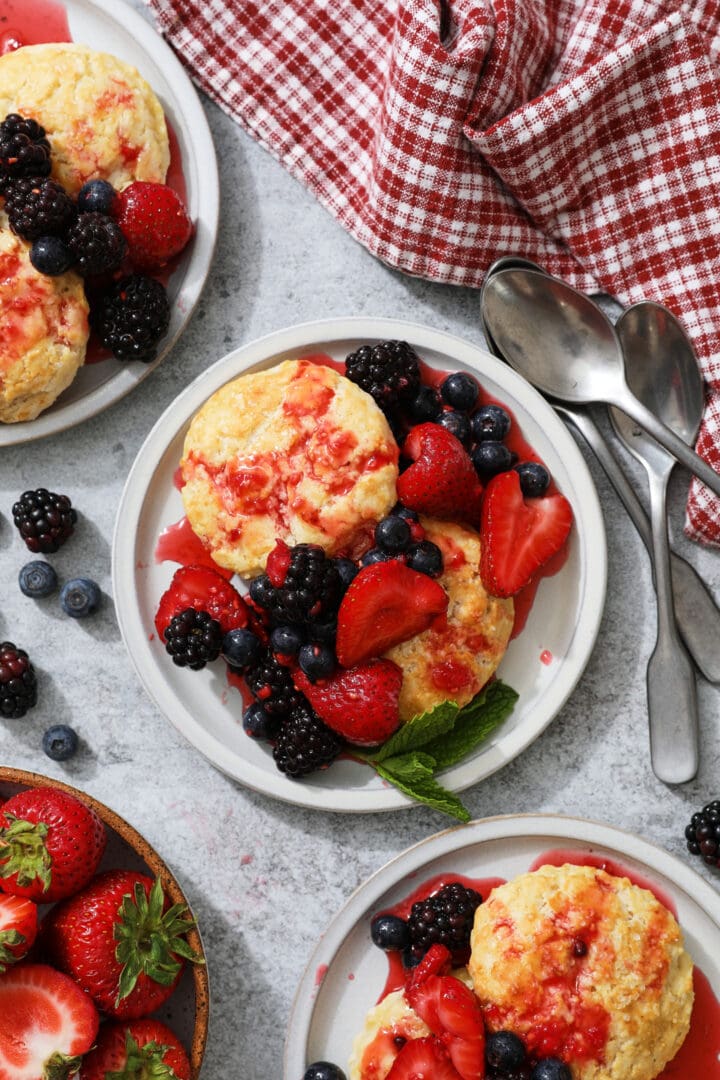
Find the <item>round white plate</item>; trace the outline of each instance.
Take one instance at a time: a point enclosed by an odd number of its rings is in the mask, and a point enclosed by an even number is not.
[[[434,835],[391,860],[358,888],[325,931],[309,962],[296,993],[286,1039],[284,1077],[290,1080],[302,1077],[308,1064],[318,1060],[330,1060],[346,1070],[354,1036],[361,1030],[367,1010],[377,1001],[387,977],[388,965],[384,953],[370,942],[370,922],[374,914],[401,901],[432,876],[454,873],[473,878],[498,877],[509,880],[529,870],[536,857],[553,849],[568,849],[611,859],[654,885],[674,903],[689,954],[708,979],[715,993],[720,996],[720,895],[682,861],[631,834],[591,821],[555,816],[520,816],[488,818]]]
[[[525,437],[549,468],[558,487],[571,502],[575,517],[567,560],[559,573],[542,581],[524,631],[510,644],[498,675],[520,693],[514,713],[477,752],[441,775],[441,782],[456,792],[486,777],[520,753],[552,720],[575,686],[592,651],[603,609],[606,583],[606,551],[603,519],[591,476],[572,437],[544,399],[514,371],[483,350],[456,337],[410,323],[387,319],[349,318],[295,326],[239,348],[208,369],[171,404],[150,432],[129,474],[119,508],[113,544],[113,580],[115,601],[122,635],[145,688],[168,719],[216,766],[255,790],[307,807],[341,811],[367,812],[407,807],[412,801],[379,779],[370,768],[344,759],[297,782],[277,771],[268,746],[249,738],[242,730],[240,693],[228,687],[220,664],[195,673],[173,666],[152,630],[158,602],[177,565],[155,563],[154,553],[160,532],[183,516],[182,500],[173,483],[189,421],[205,400],[221,386],[241,373],[266,368],[286,359],[320,351],[340,360],[361,344],[390,339],[407,339],[426,362],[439,369],[472,371],[489,393],[508,405]]]
[[[33,421],[0,425],[0,446],[15,445],[60,432],[91,417],[118,401],[138,384],[166,357],[184,330],[202,290],[210,267],[217,233],[219,209],[219,185],[214,144],[201,104],[191,80],[168,45],[142,16],[120,0],[63,0],[72,40],[112,54],[135,66],[150,84],[161,102],[169,124],[176,136],[185,181],[188,212],[195,225],[195,233],[167,285],[172,312],[169,329],[152,364],[118,361],[113,358],[83,366],[70,386],[51,407]]]

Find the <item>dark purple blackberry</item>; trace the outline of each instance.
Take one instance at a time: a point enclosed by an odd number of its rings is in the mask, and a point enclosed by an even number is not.
[[[49,178],[35,179],[20,178],[7,183],[5,187],[5,207],[11,229],[18,235],[27,240],[34,241],[42,237],[53,235],[58,236],[62,235],[77,217],[77,210],[73,201],[61,185]]]
[[[220,623],[207,612],[189,607],[173,617],[164,633],[166,650],[172,658],[174,664],[180,667],[188,667],[192,670],[200,670],[219,656],[223,639],[223,633]]]
[[[245,672],[245,679],[252,694],[268,714],[275,716],[288,714],[305,700],[302,694],[295,688],[289,671],[278,662],[270,651],[266,651],[260,661]]]
[[[161,282],[143,275],[131,275],[120,280],[91,304],[90,320],[102,344],[119,359],[125,361],[135,360],[148,363],[156,357],[158,343],[168,329],[170,318],[170,308],[165,289]]]
[[[269,614],[273,625],[311,626],[313,622],[324,623],[336,613],[343,591],[341,577],[334,560],[327,557],[320,546],[309,544],[300,544],[289,549],[289,562],[281,585],[274,585],[267,575],[261,576],[251,595]]]
[[[690,822],[685,831],[688,851],[692,854],[700,857],[709,865],[720,869],[720,799],[715,799],[704,806],[701,810],[693,814]]]
[[[363,346],[346,357],[346,376],[371,395],[383,410],[389,410],[416,397],[420,386],[420,372],[419,359],[412,347],[405,342],[392,340],[372,345]]]
[[[324,724],[304,699],[289,712],[284,719],[278,731],[273,749],[273,756],[278,769],[291,778],[299,778],[331,764],[342,749],[343,743],[339,736]]]
[[[127,242],[117,223],[108,215],[97,212],[87,212],[79,215],[66,233],[65,241],[74,259],[75,269],[83,276],[99,275],[116,269],[120,266],[127,252]]]
[[[452,882],[434,894],[413,904],[408,922],[411,950],[415,956],[422,957],[433,943],[442,943],[453,953],[453,962],[462,963],[467,961],[470,937],[475,911],[482,901],[480,893],[457,882]]]
[[[51,170],[50,147],[45,130],[35,120],[23,117],[15,113],[10,113],[0,124],[0,193],[8,180],[24,177],[34,177],[38,178],[48,176]]]
[[[10,642],[6,641],[0,644],[0,716],[7,718],[19,718],[25,715],[27,711],[37,703],[37,688],[35,671],[27,653]]]
[[[14,523],[29,550],[34,553],[52,554],[58,550],[73,533],[77,515],[68,497],[42,488],[24,492],[11,509]]]

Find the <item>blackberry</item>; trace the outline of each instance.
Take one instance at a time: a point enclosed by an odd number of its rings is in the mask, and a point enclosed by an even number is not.
[[[0,644],[0,716],[7,718],[19,718],[25,715],[27,711],[37,703],[37,688],[35,671],[27,653],[10,642],[6,641]]]
[[[114,270],[121,264],[127,252],[127,242],[117,223],[107,214],[96,212],[87,212],[79,215],[67,231],[65,240],[74,260],[76,270],[83,276],[97,275]]]
[[[33,179],[22,178],[8,183],[5,187],[5,207],[11,229],[22,238],[31,241],[51,235],[60,236],[65,232],[77,217],[77,212],[74,202],[61,185],[49,178]]]
[[[116,358],[125,361],[135,360],[145,363],[151,362],[156,356],[158,343],[168,329],[170,318],[170,308],[165,289],[161,282],[143,275],[131,275],[117,282],[91,305],[90,321],[102,344],[112,352]]]
[[[245,679],[251,692],[267,713],[273,716],[285,715],[303,703],[304,697],[294,686],[290,672],[277,661],[271,652],[266,651],[261,660],[246,671]]]
[[[16,113],[10,113],[0,124],[0,193],[9,180],[22,177],[34,177],[38,178],[48,176],[51,170],[50,145],[44,128],[32,119],[23,117]]]
[[[52,554],[58,550],[73,533],[77,515],[67,496],[51,492],[43,488],[25,491],[11,509],[15,525],[29,550],[34,553]]]
[[[373,346],[365,345],[346,357],[346,376],[371,395],[384,412],[417,397],[420,384],[420,373],[419,358],[410,345],[403,341],[392,340],[379,343]]]
[[[692,854],[700,857],[709,865],[720,869],[720,799],[715,799],[704,806],[701,811],[694,813],[685,831],[688,851]]]
[[[411,950],[415,956],[422,957],[432,944],[440,942],[453,953],[453,962],[462,963],[467,961],[470,937],[475,911],[483,899],[477,891],[467,888],[457,881],[445,886],[435,894],[413,904],[408,922]]]
[[[291,710],[283,721],[278,731],[273,749],[273,756],[278,769],[291,778],[299,778],[319,769],[326,767],[334,761],[344,744],[339,736],[324,724],[306,701],[302,700]]]
[[[310,626],[313,621],[324,622],[336,612],[341,599],[343,588],[340,574],[334,560],[328,558],[320,546],[309,544],[300,544],[290,549],[290,559],[281,585],[274,586],[267,575],[262,575],[251,594],[252,598],[267,610],[274,625]]]
[[[200,670],[219,656],[223,640],[223,632],[219,622],[207,612],[189,607],[173,617],[165,632],[166,649],[172,658],[174,664],[180,667],[188,667],[192,670]]]

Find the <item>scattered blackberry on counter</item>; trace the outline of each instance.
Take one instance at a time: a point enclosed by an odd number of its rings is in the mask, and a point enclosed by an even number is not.
[[[62,238],[56,236],[41,236],[33,244],[30,250],[29,257],[32,264],[38,272],[52,277],[61,275],[69,270],[73,266],[74,257]]]
[[[28,562],[19,572],[18,581],[21,592],[26,596],[35,599],[46,597],[55,591],[59,585],[56,573],[52,566],[43,560]]]
[[[399,404],[415,399],[420,387],[420,374],[419,357],[407,342],[391,340],[373,345],[364,345],[346,357],[346,376],[372,396],[383,411],[392,409]]]
[[[346,1075],[341,1068],[334,1064],[326,1061],[318,1061],[310,1065],[304,1073],[303,1080],[346,1080]]]
[[[44,177],[49,175],[51,168],[50,145],[44,128],[33,119],[25,118],[15,112],[7,115],[0,125],[0,193],[7,181],[22,177]]]
[[[127,252],[127,243],[117,223],[107,214],[96,212],[88,212],[79,215],[76,220],[68,229],[65,236],[65,241],[74,261],[74,267],[83,277],[97,275],[115,270],[120,266]]]
[[[237,628],[227,632],[222,639],[221,648],[221,656],[231,668],[242,670],[259,661],[263,653],[263,647],[258,637],[251,631],[244,628]]]
[[[547,491],[550,480],[548,472],[539,462],[522,462],[514,466],[515,471],[519,474],[521,493],[527,498],[536,498],[541,496]]]
[[[218,658],[223,642],[223,633],[219,622],[213,618],[208,612],[191,608],[187,608],[172,618],[165,632],[165,646],[173,661],[178,667],[188,667],[195,671],[203,669],[207,663]]]
[[[81,214],[97,212],[103,214],[109,214],[116,195],[115,189],[107,180],[96,178],[85,182],[80,189],[77,198],[77,208]]]
[[[479,394],[479,387],[477,382],[471,375],[461,372],[456,372],[447,376],[440,385],[440,393],[445,402],[453,409],[467,412],[474,408]]]
[[[321,546],[310,544],[299,544],[289,550],[289,560],[281,585],[274,585],[266,574],[255,579],[250,590],[251,598],[267,610],[274,625],[285,625],[308,626],[314,621],[324,621],[337,611],[343,591],[340,576],[334,560],[327,557]]]
[[[61,236],[69,227],[77,216],[77,211],[74,203],[63,187],[50,178],[32,179],[21,178],[7,183],[5,187],[5,208],[12,231],[26,240],[34,241],[41,237],[52,235]]]
[[[64,585],[60,594],[60,604],[64,612],[72,618],[84,618],[94,613],[100,605],[101,599],[101,592],[99,586],[92,579],[80,578],[68,580]]]
[[[478,442],[489,440],[500,442],[506,437],[510,430],[511,422],[509,415],[502,407],[492,404],[488,404],[478,408],[471,418],[471,430],[473,438]]]
[[[467,961],[470,937],[475,911],[483,899],[477,891],[467,888],[457,881],[445,886],[435,894],[413,904],[408,922],[411,946],[410,951],[420,960],[433,943],[442,943],[453,953],[453,962],[460,963]]]
[[[43,750],[48,757],[56,761],[65,761],[74,756],[78,749],[79,741],[76,731],[67,725],[54,725],[45,731],[42,742]]]
[[[157,280],[141,275],[131,275],[122,279],[91,303],[90,321],[104,347],[109,349],[117,359],[125,361],[135,360],[149,364],[156,356],[158,343],[168,329],[170,318],[170,307],[164,286]]]
[[[10,642],[6,641],[0,644],[0,717],[16,719],[21,717],[37,703],[37,685],[35,671],[27,653]]]
[[[336,758],[343,746],[342,740],[320,720],[306,701],[302,698],[292,709],[283,720],[279,728],[273,749],[273,756],[278,769],[290,778],[299,778],[312,772],[330,765]]]
[[[526,1049],[522,1040],[515,1034],[509,1031],[501,1030],[487,1035],[485,1049],[485,1060],[488,1068],[496,1070],[503,1075],[507,1074],[523,1065],[526,1060]]]
[[[701,857],[706,864],[720,869],[720,799],[716,799],[703,806],[702,810],[694,813],[685,831],[688,851],[692,854]]]
[[[259,662],[249,667],[245,675],[245,680],[251,692],[258,702],[271,716],[281,716],[289,713],[304,702],[303,695],[295,688],[289,671],[278,662],[271,652],[266,651]]]
[[[51,554],[57,551],[73,533],[77,515],[68,496],[51,492],[43,488],[25,491],[11,509],[15,525],[29,550],[34,553]]]
[[[278,728],[278,718],[267,713],[259,703],[254,702],[244,710],[242,721],[243,729],[249,737],[264,741],[268,741],[274,738]]]
[[[442,553],[439,547],[431,541],[421,540],[409,546],[406,552],[406,565],[410,568],[434,578],[438,577],[442,574],[444,567]]]
[[[387,914],[381,914],[374,917],[371,923],[371,939],[376,946],[384,951],[401,951],[409,944],[409,931],[407,922],[398,916]]]

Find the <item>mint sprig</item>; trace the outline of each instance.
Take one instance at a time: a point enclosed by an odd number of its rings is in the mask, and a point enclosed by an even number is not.
[[[486,686],[466,705],[461,708],[454,702],[444,702],[407,722],[374,753],[360,755],[385,780],[413,799],[449,815],[462,822],[468,822],[470,814],[460,800],[436,781],[437,772],[456,764],[487,738],[511,714],[518,697],[518,693],[499,679]]]

